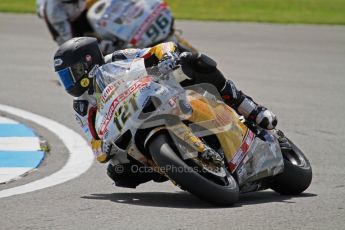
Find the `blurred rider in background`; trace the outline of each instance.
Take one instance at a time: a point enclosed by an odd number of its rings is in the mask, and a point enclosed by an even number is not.
[[[167,4],[164,0],[105,0],[101,1],[95,0],[36,0],[36,11],[38,16],[44,20],[55,42],[59,45],[72,38],[85,36],[97,38],[102,52],[108,54],[120,49],[133,46],[142,48],[160,43],[164,41],[176,41],[180,47],[187,51],[196,52],[196,49],[193,47],[174,30],[174,19],[171,11]],[[111,9],[111,13],[107,12]]]
[[[74,37],[84,36],[88,33],[92,33],[92,29],[86,17],[87,11],[97,0],[36,0],[36,10],[37,14],[40,18],[44,19],[51,34],[55,42],[59,45],[65,42]]]

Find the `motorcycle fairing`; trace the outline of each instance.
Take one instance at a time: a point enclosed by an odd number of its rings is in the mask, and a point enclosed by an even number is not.
[[[239,185],[241,186],[247,183],[267,177],[276,175],[283,171],[284,167],[282,154],[276,137],[271,133],[267,131],[265,137],[265,141],[260,139],[239,120],[237,115],[234,110],[227,106],[222,102],[210,99],[200,94],[200,87],[197,94],[193,91],[189,91],[188,98],[193,110],[193,115],[188,119],[193,122],[190,126],[192,130],[194,125],[202,126],[212,133],[216,135],[222,147],[230,172],[237,174]],[[209,131],[202,134],[195,134],[199,137],[210,135]]]
[[[221,145],[225,156],[228,163],[233,158],[236,151],[241,145],[247,129],[241,122],[237,122],[234,118],[238,116],[233,112],[231,108],[227,106],[223,103],[211,103],[206,99],[201,96],[203,95],[198,95],[192,91],[189,90],[188,99],[193,111],[192,115],[189,119],[192,123],[190,126],[192,130],[195,129],[194,126],[200,126],[211,132],[200,133],[196,135],[200,137],[206,134],[206,135],[215,134],[217,137]]]
[[[148,128],[162,125],[161,121],[145,122],[151,117],[160,114],[170,114],[172,110],[176,110],[180,106],[174,102],[181,99],[181,89],[171,84],[160,84],[155,82],[152,76],[149,76],[145,68],[144,59],[139,58],[125,61],[118,61],[106,64],[102,66],[96,75],[96,95],[98,110],[95,123],[97,133],[103,140],[112,142],[129,130],[134,134],[140,128],[144,125]],[[159,101],[159,109],[143,117],[142,112],[147,102],[154,97]],[[118,71],[114,71],[118,66],[122,67]]]
[[[134,1],[120,0],[100,0],[91,7],[87,16],[94,30],[104,39],[112,40],[114,36],[125,42],[128,42],[130,46],[143,48],[163,40],[169,36],[173,22],[173,18],[166,2],[159,0],[138,0]]]
[[[264,141],[256,136],[254,140],[249,149],[247,154],[237,169],[236,174],[238,179],[239,187],[250,182],[256,181],[267,177],[276,175],[282,172],[284,168],[283,157],[279,145],[278,140],[271,133],[267,132],[266,137]]]

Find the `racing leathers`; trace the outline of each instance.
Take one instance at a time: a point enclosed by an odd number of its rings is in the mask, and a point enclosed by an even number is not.
[[[179,54],[176,45],[171,42],[157,45],[151,48],[139,49],[127,49],[115,52],[105,56],[105,64],[96,71],[101,71],[107,69],[107,65],[111,66],[113,62],[129,59],[143,58],[146,67],[158,66],[165,60],[170,57],[175,57],[178,61],[187,77],[180,85],[185,86],[201,83],[209,83],[215,86],[226,103],[248,119],[252,120],[262,127],[268,129],[274,128],[277,123],[275,115],[262,106],[258,106],[252,99],[237,89],[232,81],[226,79],[218,69],[216,63],[210,58],[205,55],[199,55],[188,53]],[[103,163],[108,161],[112,156],[114,165],[109,164],[108,169],[108,174],[114,181],[117,186],[136,188],[135,187],[140,184],[152,180],[159,181],[161,179],[157,173],[135,173],[130,170],[132,164],[139,164],[134,159],[130,159],[125,152],[121,152],[117,148],[113,148],[112,144],[104,143],[98,136],[95,130],[95,117],[97,110],[95,94],[93,87],[82,95],[74,100],[73,104],[76,118],[83,129],[87,137],[91,144],[95,156],[99,162]],[[115,170],[116,168],[120,167],[121,170]]]
[[[91,32],[92,29],[88,22],[86,18],[87,9],[96,1],[94,0],[36,0],[36,9],[38,16],[44,19],[53,38],[59,46],[60,45],[70,39],[74,37],[83,36],[87,32]]]

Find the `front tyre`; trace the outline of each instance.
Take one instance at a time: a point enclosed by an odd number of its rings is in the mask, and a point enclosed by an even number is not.
[[[201,175],[195,170],[186,164],[178,155],[175,151],[171,140],[166,133],[161,133],[154,137],[153,137],[149,145],[149,151],[154,161],[163,169],[167,176],[180,186],[196,196],[213,204],[223,206],[228,206],[233,204],[238,201],[239,193],[239,189],[237,184],[233,177],[229,174],[227,176],[227,185],[222,185],[218,184],[213,181],[208,179]]]
[[[292,150],[286,151],[282,151],[284,159],[284,171],[280,174],[274,177],[273,183],[271,184],[271,188],[275,191],[283,195],[296,195],[301,193],[306,190],[309,186],[312,180],[312,169],[310,164],[308,160],[300,149],[294,144],[289,140],[288,140],[291,145]]]

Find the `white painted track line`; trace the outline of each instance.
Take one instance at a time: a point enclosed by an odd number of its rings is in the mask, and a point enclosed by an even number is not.
[[[91,149],[86,141],[78,133],[55,121],[27,111],[5,105],[0,104],[0,110],[31,121],[45,128],[58,136],[67,148],[70,154],[69,159],[62,169],[49,176],[33,182],[20,186],[0,191],[0,198],[27,193],[57,185],[73,179],[79,176],[85,172],[91,167],[94,158]]]
[[[19,123],[15,121],[5,117],[0,116],[0,124],[3,124],[1,123],[6,124],[17,124]]]
[[[37,137],[1,137],[0,140],[0,151],[35,151],[40,150],[39,138]]]
[[[11,167],[7,168],[3,167],[1,168],[0,169],[0,183],[6,182],[20,177],[22,175],[26,173],[31,170],[32,170],[32,168],[24,167]]]

